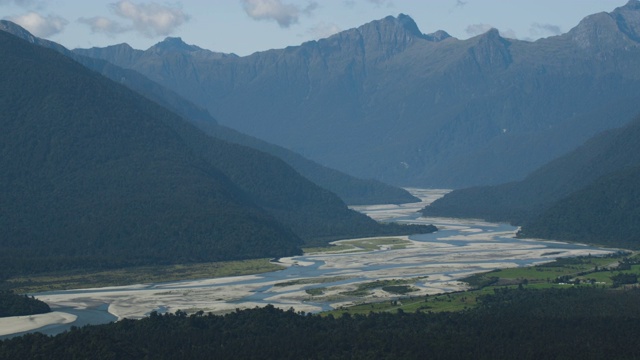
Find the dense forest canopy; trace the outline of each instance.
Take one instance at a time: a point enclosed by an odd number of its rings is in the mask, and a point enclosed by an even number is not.
[[[158,359],[208,359],[212,358],[281,359],[317,358],[322,359],[465,359],[542,359],[577,358],[584,359],[637,358],[640,354],[637,338],[640,334],[637,324],[640,319],[639,290],[617,291],[589,288],[543,290],[504,289],[483,297],[479,308],[458,313],[376,313],[335,318],[280,310],[271,306],[236,312],[221,316],[198,313],[188,315],[183,311],[162,315],[155,313],[142,320],[123,320],[109,325],[89,326],[50,337],[39,334],[30,334],[0,342],[0,358],[61,359],[76,358],[129,359],[153,358]]]
[[[560,200],[536,218],[524,224],[518,236],[525,237],[556,238],[632,249],[640,249],[640,186],[640,167],[636,166],[604,177],[595,182],[591,185]]]
[[[50,306],[41,301],[29,296],[16,294],[10,291],[0,290],[0,317],[4,317],[28,315],[47,313],[51,311]]]

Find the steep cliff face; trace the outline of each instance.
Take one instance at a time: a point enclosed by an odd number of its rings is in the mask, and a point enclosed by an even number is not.
[[[181,57],[160,55],[148,50],[144,56],[153,59],[128,65],[210,110],[222,124],[294,150],[319,162],[355,175],[406,185],[459,187],[483,184],[492,184],[519,179],[538,166],[574,148],[597,132],[626,123],[640,110],[631,95],[640,91],[640,45],[638,41],[640,6],[634,0],[612,12],[591,15],[566,34],[532,42],[504,39],[496,29],[468,40],[458,40],[441,31],[424,35],[409,16],[387,17],[324,39],[282,49],[262,52],[245,57],[205,58],[191,51],[180,52]],[[96,49],[76,51],[91,56],[108,57],[120,65],[126,65]],[[591,114],[609,112],[607,119]]]

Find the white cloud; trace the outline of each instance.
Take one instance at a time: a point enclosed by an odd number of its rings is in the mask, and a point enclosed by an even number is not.
[[[378,6],[381,6],[386,4],[389,7],[393,7],[393,2],[390,0],[366,0],[369,2],[374,4]]]
[[[38,3],[40,3],[40,1],[36,0],[0,0],[0,6],[14,4],[21,7],[29,7]]]
[[[54,35],[63,31],[68,22],[67,20],[61,17],[53,15],[49,15],[45,17],[35,12],[29,12],[25,14],[18,16],[7,17],[7,19],[23,27],[36,36],[45,38]]]
[[[161,5],[156,3],[144,3],[136,4],[127,0],[122,0],[115,3],[109,4],[116,15],[131,21],[133,28],[148,37],[161,36],[169,35],[178,27],[189,20],[189,16],[183,12],[180,8]],[[109,25],[104,21],[105,26]]]
[[[294,24],[298,23],[299,19],[302,14],[309,16],[317,8],[318,4],[315,2],[310,2],[307,6],[303,8],[299,6],[291,4],[286,4],[279,0],[241,0],[244,9],[248,16],[256,20],[276,21],[280,27],[287,28]]]
[[[530,26],[529,31],[530,35],[536,38],[544,36],[553,35],[558,35],[562,33],[562,31],[560,27],[556,25],[550,24],[546,24],[534,23]]]
[[[465,32],[470,36],[474,36],[482,34],[490,30],[493,26],[486,24],[482,23],[484,24],[473,24],[466,27]]]
[[[353,8],[356,4],[355,0],[344,0],[343,3],[346,7],[351,8]]]
[[[482,24],[473,24],[466,27],[465,32],[471,37],[486,33],[486,32],[495,27],[489,24],[480,23]],[[499,30],[500,36],[510,39],[517,39],[517,35],[513,29],[508,28],[504,30]]]
[[[117,22],[107,18],[96,16],[98,17],[86,18],[79,18],[78,21],[85,24],[90,26],[92,33],[103,33],[111,36],[131,30],[131,29],[124,26]]]
[[[315,39],[319,39],[326,38],[339,32],[343,30],[335,23],[326,23],[322,22],[310,28],[307,32]]]
[[[511,39],[518,39],[518,37],[513,29],[509,28],[508,28],[504,30],[499,30],[500,35],[504,38]]]

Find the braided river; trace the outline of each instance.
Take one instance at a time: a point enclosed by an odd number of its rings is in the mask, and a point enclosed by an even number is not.
[[[399,280],[412,289],[411,296],[416,296],[464,290],[466,286],[460,279],[472,274],[501,268],[531,266],[558,258],[585,255],[602,255],[617,251],[580,244],[544,240],[515,238],[517,227],[471,219],[433,218],[422,217],[418,210],[445,194],[447,190],[419,189],[408,189],[423,202],[400,205],[380,205],[352,207],[379,221],[418,224],[434,224],[440,229],[435,233],[367,239],[352,239],[335,242],[335,250],[312,253],[278,260],[283,270],[253,275],[88,289],[59,291],[32,294],[37,298],[49,304],[54,312],[48,314],[0,319],[0,339],[36,331],[53,335],[75,326],[106,323],[125,318],[133,319],[145,317],[151,312],[199,311],[221,313],[270,304],[281,308],[307,312],[319,312],[363,302],[382,301],[399,298],[398,294],[390,293],[371,285],[377,280]],[[368,291],[357,291],[364,286]]]

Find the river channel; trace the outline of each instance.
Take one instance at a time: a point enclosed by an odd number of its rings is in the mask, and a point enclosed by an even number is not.
[[[437,198],[445,194],[445,190],[409,189],[423,201],[414,204],[362,206],[353,208],[379,221],[420,224],[435,224],[439,230],[434,233],[371,240],[355,239],[336,242],[335,250],[282,259],[283,270],[268,273],[244,276],[103,288],[46,292],[33,295],[49,304],[54,311],[69,315],[66,320],[41,321],[31,328],[24,323],[33,322],[33,316],[13,320],[12,324],[20,323],[19,331],[0,333],[0,338],[32,331],[55,334],[76,326],[105,323],[124,318],[141,318],[153,311],[163,312],[180,310],[191,312],[202,310],[206,312],[220,313],[270,304],[282,308],[308,312],[318,312],[366,301],[385,301],[399,296],[370,285],[377,280],[402,280],[413,289],[412,296],[464,290],[466,285],[458,280],[471,274],[500,268],[530,266],[562,257],[585,255],[602,255],[616,251],[579,244],[515,238],[517,227],[468,219],[424,218],[417,211]],[[14,326],[0,319],[0,328]],[[360,291],[364,285],[368,291]]]

